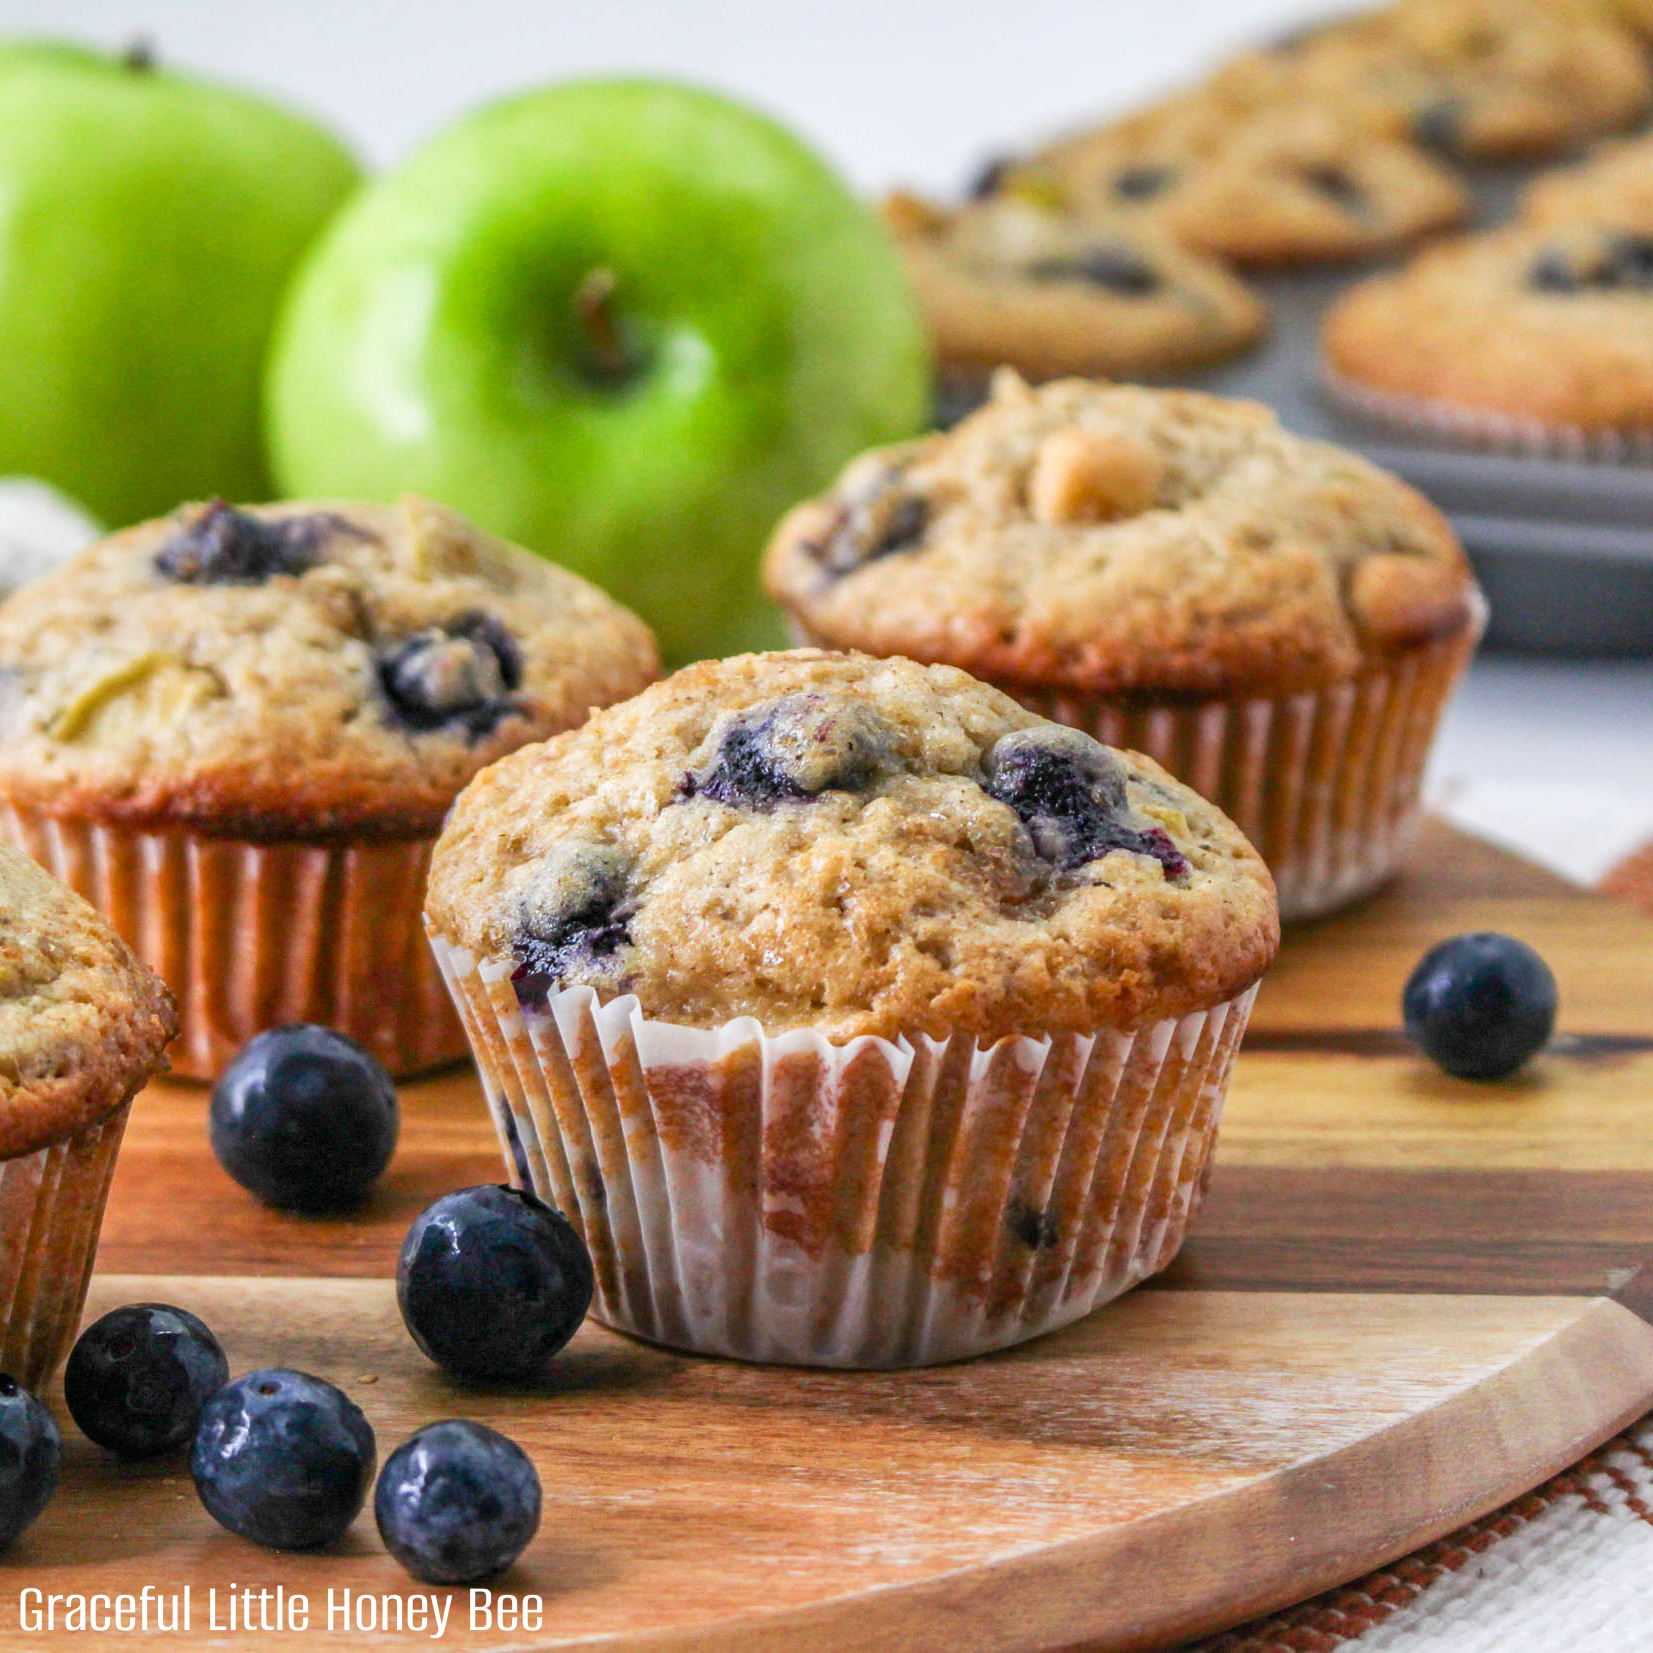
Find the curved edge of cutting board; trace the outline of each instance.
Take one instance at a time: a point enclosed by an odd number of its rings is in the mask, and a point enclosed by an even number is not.
[[[1653,1405],[1653,1326],[1613,1298],[1578,1298],[1578,1317],[1489,1376],[1348,1446],[1180,1508],[995,1564],[964,1569],[920,1583],[843,1596],[772,1615],[620,1639],[618,1645],[725,1653],[836,1653],[848,1646],[940,1647],[961,1653],[1122,1653],[1166,1646],[1233,1625],[1354,1580],[1527,1492],[1597,1447]]]

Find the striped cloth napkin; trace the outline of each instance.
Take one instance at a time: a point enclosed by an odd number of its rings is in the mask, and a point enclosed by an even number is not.
[[[1279,1615],[1197,1644],[1198,1653],[1573,1653],[1640,1653],[1653,1648],[1653,1419],[1648,1419],[1534,1492],[1392,1566]]]
[[[1283,1613],[1195,1645],[1198,1653],[1540,1653],[1653,1653],[1653,1420],[1651,1416],[1580,1463],[1527,1496],[1389,1567]],[[1653,812],[1639,815],[1622,793],[1607,797],[1515,783],[1446,784],[1433,799],[1436,809],[1463,828],[1499,841],[1562,874],[1633,902],[1653,914]]]

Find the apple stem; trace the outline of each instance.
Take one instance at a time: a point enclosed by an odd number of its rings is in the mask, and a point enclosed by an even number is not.
[[[132,39],[121,54],[120,61],[123,67],[136,74],[152,72],[156,65],[156,56],[153,43],[148,37],[140,35]]]
[[[598,266],[589,271],[578,284],[572,302],[574,317],[584,349],[585,367],[591,378],[605,385],[622,385],[634,375],[640,365],[636,353],[627,342],[623,320],[614,303],[619,280],[613,270],[605,266]]]

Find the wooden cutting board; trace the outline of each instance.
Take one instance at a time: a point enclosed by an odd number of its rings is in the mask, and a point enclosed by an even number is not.
[[[383,1455],[417,1424],[450,1414],[484,1418],[528,1446],[545,1482],[545,1523],[523,1562],[491,1586],[492,1624],[472,1623],[470,1594],[418,1586],[387,1559],[366,1516],[336,1554],[280,1556],[239,1543],[204,1516],[181,1466],[121,1467],[73,1433],[62,1491],[36,1527],[0,1561],[0,1643],[32,1647],[77,1644],[20,1616],[20,1593],[190,1596],[191,1631],[121,1635],[128,1647],[432,1645],[433,1612],[450,1603],[438,1645],[742,1651],[1144,1649],[1224,1626],[1367,1571],[1538,1483],[1653,1404],[1653,1283],[1636,1272],[1653,1254],[1653,923],[1437,826],[1402,883],[1363,909],[1293,935],[1265,987],[1229,1101],[1210,1198],[1190,1244],[1169,1274],[1072,1328],[1007,1355],[913,1374],[806,1373],[684,1358],[587,1326],[544,1393],[458,1388],[423,1361],[401,1330],[388,1280],[407,1221],[440,1191],[500,1175],[474,1077],[457,1073],[407,1088],[402,1149],[371,1205],[351,1221],[298,1220],[259,1209],[210,1160],[201,1089],[158,1086],[138,1104],[117,1175],[89,1313],[144,1297],[182,1302],[218,1328],[235,1368],[293,1363],[343,1383],[374,1421]],[[1563,987],[1563,1038],[1515,1082],[1490,1088],[1449,1080],[1412,1054],[1397,1031],[1400,984],[1426,944],[1468,928],[1506,928],[1544,951]]]

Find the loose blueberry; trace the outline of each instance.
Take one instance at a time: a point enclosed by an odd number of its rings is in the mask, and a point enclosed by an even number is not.
[[[450,1420],[424,1427],[397,1448],[386,1461],[376,1488],[374,1506],[378,1529],[390,1554],[417,1578],[437,1584],[468,1584],[503,1571],[517,1559],[537,1531],[541,1509],[541,1487],[535,1467],[520,1445],[474,1421]]]
[[[520,1004],[542,1004],[571,971],[605,971],[630,938],[628,900],[629,863],[616,847],[575,841],[561,845],[536,868],[522,898],[511,949],[518,965],[511,978]]]
[[[1124,767],[1106,747],[1076,729],[1051,726],[1019,731],[1001,738],[986,757],[984,791],[1013,810],[1028,828],[1038,854],[1067,871],[1121,849],[1158,860],[1169,878],[1187,874],[1190,865],[1161,827],[1131,824]]]
[[[170,581],[188,584],[258,584],[278,575],[300,576],[315,564],[317,546],[332,532],[361,532],[332,515],[297,516],[271,520],[235,509],[220,499],[211,502],[162,546],[153,559],[156,572]]]
[[[1454,937],[1428,951],[1408,979],[1402,999],[1406,1035],[1447,1072],[1470,1079],[1496,1079],[1514,1072],[1550,1039],[1559,1003],[1555,979],[1540,955],[1524,942],[1497,932],[1477,932]]]
[[[1160,274],[1143,256],[1123,244],[1101,244],[1073,257],[1036,259],[1028,267],[1028,275],[1035,281],[1081,281],[1127,297],[1150,297],[1163,286]]]
[[[889,759],[889,735],[884,723],[870,708],[856,701],[832,702],[820,694],[788,695],[769,705],[735,717],[723,729],[710,763],[685,777],[680,797],[706,797],[730,806],[766,810],[786,801],[812,798],[827,790],[858,791],[871,784]]]
[[[65,1400],[77,1426],[95,1443],[131,1459],[157,1456],[185,1446],[195,1434],[205,1401],[230,1377],[225,1353],[207,1326],[189,1311],[163,1304],[146,1303],[121,1307],[101,1317],[81,1334],[67,1362],[64,1378]]]
[[[337,1542],[362,1508],[373,1477],[377,1451],[373,1430],[357,1405],[335,1385],[300,1371],[269,1367],[225,1384],[207,1401],[191,1452],[190,1468],[199,1496],[210,1515],[228,1530],[255,1543],[277,1549],[313,1549]]]
[[[1165,164],[1139,163],[1121,169],[1112,179],[1112,191],[1118,198],[1133,201],[1142,201],[1155,198],[1169,188],[1176,176],[1176,168]]]
[[[377,663],[378,678],[391,719],[419,733],[455,728],[472,741],[488,738],[503,719],[521,709],[512,694],[522,682],[522,656],[514,639],[494,615],[472,611],[442,626],[421,631],[380,656]]]
[[[45,1405],[8,1375],[0,1374],[0,1548],[10,1545],[41,1514],[55,1492],[62,1466],[62,1444],[59,1429]]]
[[[594,1272],[584,1241],[568,1219],[527,1192],[500,1186],[483,1186],[454,1192],[433,1203],[411,1226],[400,1255],[397,1274],[398,1301],[408,1331],[425,1354],[455,1376],[482,1381],[517,1381],[538,1378],[578,1329],[594,1294]]]
[[[271,1205],[296,1211],[321,1212],[344,1210],[358,1202],[388,1164],[397,1142],[399,1114],[395,1087],[383,1066],[367,1049],[338,1032],[311,1024],[296,1024],[259,1034],[243,1048],[216,1083],[209,1108],[210,1139],[216,1156],[233,1179]]]

